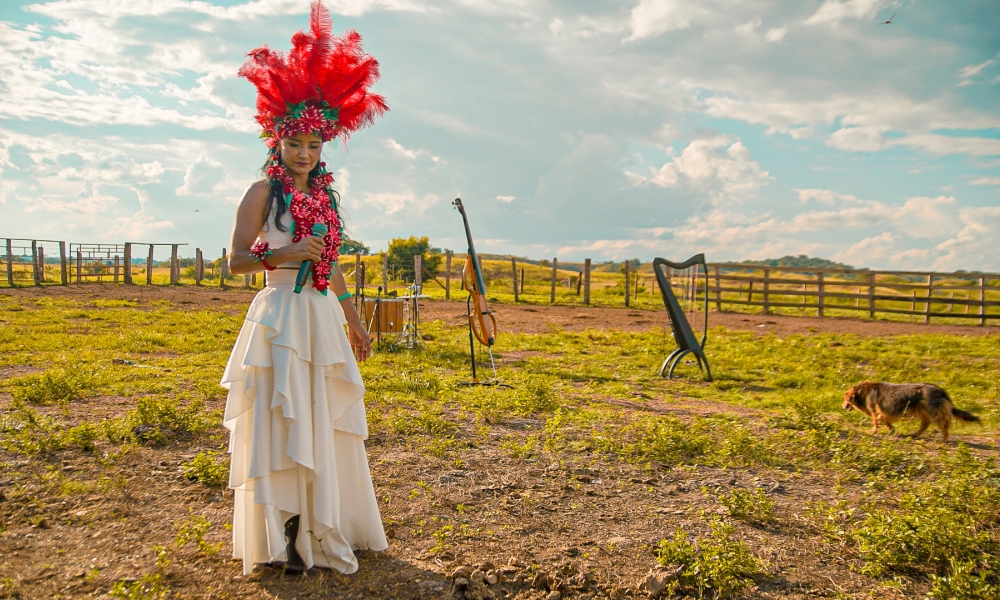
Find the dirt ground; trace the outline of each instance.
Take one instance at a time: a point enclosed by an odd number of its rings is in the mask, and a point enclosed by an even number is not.
[[[185,479],[181,465],[200,451],[224,448],[224,436],[173,439],[165,446],[145,447],[107,463],[98,452],[62,451],[31,458],[0,452],[0,598],[106,598],[114,582],[133,581],[156,570],[156,546],[171,546],[177,533],[173,524],[195,513],[217,524],[204,536],[207,543],[223,543],[218,555],[210,556],[190,546],[171,550],[162,575],[174,598],[341,598],[476,598],[455,589],[451,575],[465,568],[497,580],[479,597],[558,600],[562,598],[646,598],[639,583],[654,564],[652,546],[681,526],[695,535],[708,533],[701,513],[723,514],[714,497],[737,488],[763,488],[774,501],[779,525],[754,526],[738,523],[738,532],[769,565],[753,598],[905,598],[905,593],[856,574],[848,558],[832,555],[803,509],[807,502],[834,499],[837,484],[862,497],[858,483],[818,480],[804,473],[763,469],[667,468],[608,461],[589,453],[542,455],[529,461],[511,458],[501,445],[541,429],[545,419],[514,419],[495,426],[485,436],[469,421],[455,436],[469,445],[458,460],[436,458],[383,435],[368,440],[369,458],[391,548],[382,553],[360,552],[361,572],[347,577],[319,569],[298,577],[264,566],[243,577],[240,563],[230,559],[229,533],[221,525],[232,521],[232,493]],[[668,326],[664,311],[503,305],[493,304],[503,331],[531,333],[592,328],[637,331]],[[712,313],[710,326],[778,334],[851,333],[870,337],[922,333],[997,335],[1000,327],[927,325],[874,321]],[[92,285],[0,291],[18,297],[56,296],[82,298],[163,299],[184,306],[243,313],[254,292],[246,290]],[[749,409],[691,399],[621,403],[622,409],[683,415],[711,413],[756,414]],[[73,422],[97,413],[120,414],[129,407],[129,399],[104,397],[40,410]],[[465,318],[464,303],[429,301],[421,305],[421,317],[458,325]],[[107,478],[100,492],[66,494],[67,485]],[[30,481],[27,497],[10,494],[19,481]],[[0,414],[10,409],[10,396],[0,393]],[[0,379],[24,373],[11,367],[0,372]],[[443,545],[432,534],[450,531]],[[225,400],[216,400],[206,408],[221,409]]]

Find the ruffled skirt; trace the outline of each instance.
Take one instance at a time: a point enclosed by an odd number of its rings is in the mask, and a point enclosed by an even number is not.
[[[230,431],[231,471],[229,485],[235,492],[233,532],[234,556],[243,560],[245,575],[252,571],[254,564],[287,560],[283,523],[293,515],[301,515],[296,548],[308,567],[328,567],[347,574],[358,570],[354,549],[382,550],[387,548],[364,445],[367,433],[361,376],[344,330],[346,320],[340,304],[331,296],[322,296],[310,287],[295,295],[292,290],[293,271],[276,271],[277,277],[269,277],[268,286],[254,297],[220,383],[229,390],[223,425]]]

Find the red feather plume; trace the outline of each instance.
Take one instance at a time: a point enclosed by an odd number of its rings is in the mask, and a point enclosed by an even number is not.
[[[292,38],[292,47],[287,55],[264,46],[252,50],[237,74],[252,83],[258,90],[256,118],[268,136],[279,137],[284,132],[301,130],[300,126],[288,123],[289,111],[298,106],[337,110],[336,120],[326,119],[321,130],[317,130],[326,140],[338,136],[347,139],[354,131],[372,124],[389,109],[384,98],[367,90],[379,79],[378,61],[363,52],[360,34],[352,30],[338,37],[332,34],[332,19],[328,10],[317,0],[311,4],[308,32],[299,31]],[[308,122],[310,127],[316,123],[314,118]]]

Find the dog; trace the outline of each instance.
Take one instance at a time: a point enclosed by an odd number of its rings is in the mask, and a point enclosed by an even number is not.
[[[945,390],[936,385],[927,383],[905,384],[865,381],[853,386],[845,392],[843,410],[856,410],[870,417],[873,422],[872,434],[876,433],[881,425],[885,425],[891,432],[895,432],[892,422],[904,417],[918,417],[921,421],[920,428],[911,436],[915,438],[923,434],[932,422],[936,424],[943,437],[942,442],[947,443],[951,424],[953,419],[969,422],[981,422],[978,417],[968,412],[955,407]]]

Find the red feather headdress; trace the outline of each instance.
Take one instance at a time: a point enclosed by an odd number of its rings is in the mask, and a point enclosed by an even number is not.
[[[292,37],[292,48],[287,54],[262,46],[248,53],[249,57],[237,74],[249,80],[258,90],[256,119],[263,129],[262,137],[268,138],[267,146],[273,146],[277,138],[315,131],[326,142],[339,136],[346,140],[352,132],[374,123],[375,119],[387,111],[388,107],[383,96],[367,91],[379,78],[378,61],[362,51],[360,35],[354,29],[339,37],[332,34],[332,20],[328,10],[317,0],[311,6],[308,32],[300,31]]]

